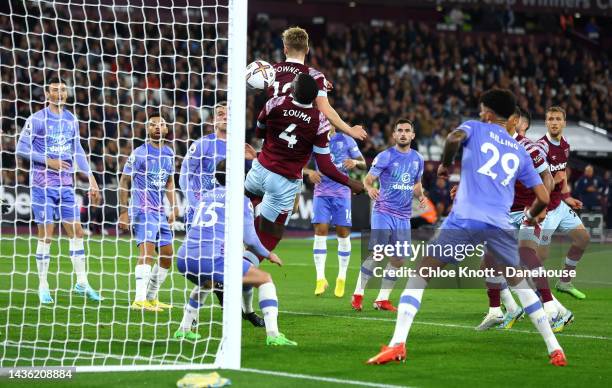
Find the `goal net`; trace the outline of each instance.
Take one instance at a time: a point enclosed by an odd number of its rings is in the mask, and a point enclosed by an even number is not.
[[[240,367],[241,319],[240,315],[244,160],[246,32],[246,1],[224,0],[10,0],[0,7],[0,47],[2,130],[2,237],[0,263],[0,367],[27,366],[74,366],[85,371]],[[223,308],[214,295],[199,299],[198,339],[174,338],[195,285],[177,269],[177,253],[185,238],[184,218],[189,203],[179,187],[179,170],[194,141],[219,129],[214,125],[215,107],[227,103],[226,202],[234,205],[224,207],[225,233],[215,232],[212,240],[225,248],[224,268],[214,268],[214,272],[225,272]],[[166,179],[175,181],[178,215],[168,243],[174,248],[172,265],[155,298],[173,306],[156,312],[133,307],[137,285],[144,278],[137,271],[140,250],[136,241],[152,241],[173,210],[164,189],[169,187]],[[131,233],[118,228],[121,209],[121,176],[139,148],[143,150],[141,167],[131,167]],[[154,116],[162,117],[168,128],[165,144],[171,151],[166,173],[152,148],[149,127]],[[153,221],[132,214],[151,208],[148,184],[160,186],[163,212]],[[48,88],[53,76],[66,86],[66,114],[49,108],[62,90]],[[162,280],[160,265],[155,255],[146,278]],[[71,165],[59,173],[47,158],[65,159]],[[88,167],[99,186],[100,200],[92,198]],[[152,173],[161,181],[138,186],[137,168],[145,169],[139,178],[148,179]],[[73,135],[63,132],[72,114],[75,119]],[[88,163],[79,165],[79,139]],[[55,223],[53,235],[39,234]],[[23,156],[22,137],[30,147]],[[82,244],[79,235],[78,222],[83,228]],[[41,295],[46,281],[49,295]],[[146,285],[149,302],[151,280]],[[96,302],[96,293],[104,299]]]

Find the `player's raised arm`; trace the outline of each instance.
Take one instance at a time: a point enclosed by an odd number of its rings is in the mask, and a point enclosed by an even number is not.
[[[468,123],[464,123],[458,128],[453,131],[448,135],[446,140],[444,146],[441,158],[441,163],[438,169],[438,176],[443,178],[448,179],[449,175],[448,169],[452,164],[454,160],[456,155],[460,148],[462,144],[468,137],[468,132],[466,132],[464,128]]]
[[[330,104],[327,96],[317,96],[316,101],[316,106],[325,116],[331,123],[335,127],[340,131],[343,132],[352,137],[359,140],[365,140],[367,137],[367,133],[364,128],[360,125],[350,126],[342,119],[334,108]]]

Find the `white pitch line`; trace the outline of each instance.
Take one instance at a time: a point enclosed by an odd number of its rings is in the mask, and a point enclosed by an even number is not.
[[[410,388],[412,387],[376,383],[364,381],[333,378],[328,377],[285,372],[279,371],[265,370],[250,368],[242,368],[238,371],[243,372],[306,380],[316,381],[339,384],[381,388]],[[160,358],[164,356],[154,356],[150,358],[139,356],[123,356],[111,354],[99,353],[84,351],[79,351],[71,349],[63,349],[51,347],[43,347],[17,343],[12,341],[3,341],[0,345],[36,350],[51,351],[76,354],[93,357],[121,359],[128,359],[149,362],[156,358]],[[178,362],[171,365],[179,365],[188,370],[191,364]],[[134,365],[136,371],[139,367],[146,368],[151,365],[145,364],[143,365]],[[114,370],[115,365],[108,366],[108,371],[121,371],[121,369]],[[200,367],[194,364],[192,369],[196,370]],[[97,367],[95,371],[100,371]],[[82,369],[88,367],[81,367]]]
[[[241,368],[240,371],[269,375],[292,378],[298,379],[318,381],[332,383],[348,385],[352,385],[382,388],[409,388],[411,387],[376,383],[363,381],[332,378],[320,376],[309,375],[263,370],[248,368]]]
[[[319,313],[298,312],[290,311],[280,311],[280,313],[292,315],[313,316],[317,316],[329,318],[334,318],[375,321],[396,322],[396,318],[365,317],[345,315],[339,315]],[[421,325],[455,328],[474,330],[474,326],[434,322],[414,321],[414,324]],[[612,337],[583,334],[557,333],[558,336],[579,338],[601,340],[612,340]],[[516,329],[509,330],[505,330],[502,332],[510,332],[532,334],[540,334],[536,331]]]

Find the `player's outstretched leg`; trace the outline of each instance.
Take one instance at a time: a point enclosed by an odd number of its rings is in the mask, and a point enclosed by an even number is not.
[[[346,278],[347,271],[351,255],[351,251],[350,228],[337,226],[336,228],[338,244],[338,257],[339,269],[335,287],[334,295],[339,298],[343,297],[345,292]]]
[[[567,271],[576,270],[577,265],[582,257],[586,248],[590,241],[590,236],[582,224],[580,226],[570,231],[569,235],[572,240],[572,244],[567,254],[565,261],[565,270]],[[586,295],[575,287],[572,283],[572,277],[568,275],[561,278],[556,285],[556,289],[561,292],[567,293],[577,299],[581,300],[586,298]]]
[[[197,333],[197,329],[200,307],[205,303],[207,298],[210,293],[210,290],[199,286],[195,286],[190,295],[188,302],[185,306],[183,316],[178,330],[174,333],[173,337],[176,339],[185,339],[194,341],[200,339],[201,335]]]
[[[382,346],[381,351],[376,355],[367,361],[368,364],[384,364],[393,361],[404,361],[406,358],[406,348],[405,346],[409,332],[415,316],[419,309],[424,291],[427,284],[426,280],[418,276],[408,280],[406,288],[402,293],[398,308],[398,312],[394,334],[388,346]]]
[[[69,237],[69,247],[70,257],[73,265],[73,269],[76,275],[76,284],[74,288],[75,293],[86,296],[89,299],[95,301],[100,301],[104,299],[89,285],[87,277],[86,260],[83,237],[84,234],[80,223],[70,221],[68,222],[64,222],[63,225]]]
[[[543,337],[547,348],[550,359],[550,363],[556,366],[564,366],[568,364],[563,351],[556,338],[549,323],[547,316],[539,299],[535,292],[529,286],[527,282],[523,279],[507,279],[514,283],[513,288],[520,300],[522,305],[525,306],[524,310],[529,316],[533,324]]]
[[[146,299],[149,304],[160,309],[168,309],[173,308],[171,304],[160,302],[158,298],[158,293],[161,286],[164,282],[172,265],[173,247],[170,239],[169,244],[159,247],[159,262],[154,265],[151,272],[149,282],[147,286],[147,292]]]
[[[325,225],[317,224],[315,227],[315,233],[313,247],[313,255],[316,273],[316,284],[314,294],[318,296],[322,295],[328,287],[328,282],[325,275],[325,268],[327,253],[327,228],[325,228],[325,234],[318,234],[317,232],[321,233],[322,226],[328,227]]]
[[[51,297],[47,275],[49,267],[50,259],[51,236],[52,236],[54,229],[54,224],[38,224],[38,241],[36,251],[36,260],[39,283],[38,295],[41,304],[50,304],[54,303],[53,298]]]
[[[251,265],[243,278],[243,285],[247,286],[249,285],[259,288],[259,304],[264,316],[267,337],[266,344],[273,346],[297,346],[297,343],[285,337],[278,329],[278,300],[275,286],[269,273],[265,272]]]

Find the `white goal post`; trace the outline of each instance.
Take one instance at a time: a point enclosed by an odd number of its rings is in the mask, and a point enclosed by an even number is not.
[[[27,366],[73,366],[82,372],[241,368],[243,217],[246,108],[247,12],[248,0],[9,0],[8,7],[0,8],[0,66],[2,73],[0,101],[14,115],[3,117],[2,144],[12,145],[2,149],[2,172],[1,196],[3,203],[0,267],[0,368]],[[159,291],[160,301],[172,304],[174,308],[158,313],[131,310],[136,262],[139,252],[133,237],[117,229],[119,178],[130,152],[146,141],[145,129],[151,112],[159,113],[169,125],[167,144],[174,150],[176,177],[189,146],[213,127],[214,108],[227,101],[227,164],[225,220],[223,307],[212,294],[201,304],[199,322],[200,340],[190,341],[173,338],[193,286],[177,269],[175,261]],[[53,304],[39,303],[38,239],[35,218],[29,205],[34,201],[30,173],[33,161],[18,156],[15,150],[27,118],[46,107],[45,88],[51,74],[59,76],[68,88],[67,108],[78,120],[80,139],[101,192],[103,202],[93,207],[86,196],[90,186],[84,174],[75,174],[74,189],[85,235],[84,246],[89,284],[105,298],[98,303],[75,293],[75,272],[72,261],[74,236],[68,235],[57,220],[48,255],[48,281]],[[186,201],[175,178],[181,221]],[[174,229],[175,257],[185,233]],[[166,215],[171,212],[165,197]]]

